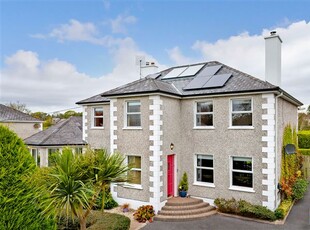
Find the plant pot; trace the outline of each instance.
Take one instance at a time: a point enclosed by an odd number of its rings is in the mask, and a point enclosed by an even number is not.
[[[187,196],[187,191],[179,191],[179,196],[184,198],[185,197]]]

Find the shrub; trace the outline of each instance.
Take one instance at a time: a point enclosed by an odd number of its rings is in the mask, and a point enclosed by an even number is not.
[[[109,187],[106,187],[105,190],[104,208],[104,209],[108,209],[108,210],[118,206],[118,204],[113,198]],[[96,205],[93,208],[94,210],[101,209],[102,205],[102,201],[103,193],[101,192],[98,197],[96,201]]]
[[[151,219],[154,215],[155,217],[155,213],[152,205],[146,205],[144,206],[140,206],[135,212],[133,215],[134,215],[134,219],[138,221],[139,222],[146,222],[146,221]]]
[[[310,149],[299,149],[299,152],[303,155],[309,155],[310,157]]]
[[[267,207],[259,205],[253,205],[250,203],[243,200],[240,200],[239,202],[239,206],[240,214],[247,217],[256,218],[260,219],[273,221],[276,220],[276,217],[273,211],[269,210]]]
[[[283,200],[279,206],[275,211],[275,215],[277,218],[278,219],[283,219],[285,217],[289,210],[292,204],[292,200],[290,199],[285,199],[287,200]]]
[[[227,200],[223,198],[216,198],[214,202],[217,206],[219,210],[220,211],[226,213],[239,213],[238,207],[239,207],[238,201],[237,201],[233,198],[229,200]]]
[[[299,131],[298,136],[298,144],[299,148],[310,149],[310,131]]]
[[[308,181],[302,178],[298,178],[300,179],[297,179],[293,186],[292,190],[293,192],[293,198],[298,200],[303,198],[307,190],[308,185]]]
[[[179,187],[179,191],[188,191],[188,179],[187,174],[188,173],[184,172],[181,180],[180,181],[178,189]]]
[[[226,213],[230,213],[244,216],[254,218],[273,221],[276,219],[274,212],[263,206],[258,205],[254,205],[244,200],[240,200],[238,201],[233,198],[229,200],[228,200],[221,198],[216,198],[214,202],[217,206],[219,210],[220,211]]]
[[[21,139],[14,133],[7,128],[0,125],[0,204],[0,208],[1,212],[0,217],[0,229],[54,229],[55,223],[52,218],[47,218],[42,215],[42,198],[39,194],[38,186],[29,179],[36,171],[36,165],[28,150]]]

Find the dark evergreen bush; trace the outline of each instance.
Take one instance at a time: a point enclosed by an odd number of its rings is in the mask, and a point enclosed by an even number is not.
[[[32,174],[35,173],[36,167],[35,163],[30,153],[20,138],[6,127],[0,125],[0,229],[10,230],[29,229],[29,230],[36,229],[54,229],[55,225],[53,220],[46,218],[41,214],[40,197],[39,193],[36,187],[31,183],[29,179]]]
[[[303,198],[307,190],[308,186],[308,181],[302,178],[298,178],[300,179],[297,179],[293,186],[292,190],[293,192],[293,198],[298,200]]]

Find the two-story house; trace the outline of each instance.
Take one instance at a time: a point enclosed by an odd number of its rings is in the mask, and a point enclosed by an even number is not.
[[[281,78],[281,38],[273,32],[269,37],[265,37],[266,47],[266,69],[265,80],[261,80],[216,61],[173,67],[95,96],[78,102],[83,108],[83,138],[92,148],[106,148],[112,153],[117,151],[125,155],[128,162],[134,166],[130,173],[133,179],[125,186],[113,186],[112,193],[118,203],[130,203],[133,208],[146,204],[152,204],[156,211],[160,210],[170,196],[177,196],[178,184],[183,172],[187,172],[189,181],[189,194],[212,203],[218,197],[244,199],[255,204],[263,205],[273,210],[279,205],[280,198],[277,186],[280,176],[283,129],[288,123],[297,128],[297,109],[302,103],[280,88]]]

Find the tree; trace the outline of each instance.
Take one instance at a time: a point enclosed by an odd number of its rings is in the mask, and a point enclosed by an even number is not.
[[[50,196],[47,200],[47,207],[46,212],[51,212],[55,211],[59,215],[65,210],[67,216],[76,216],[79,221],[81,230],[86,230],[86,219],[95,204],[100,192],[103,192],[106,185],[112,182],[124,181],[126,177],[125,173],[130,169],[128,166],[124,165],[124,157],[120,154],[117,153],[109,155],[105,150],[98,151],[88,150],[85,154],[81,155],[73,154],[72,149],[64,149],[62,153],[55,156],[55,165],[51,167],[50,172],[44,180],[49,183]]]
[[[36,165],[28,150],[21,139],[14,133],[7,128],[0,125],[0,229],[13,229],[54,229],[55,224],[52,218],[47,218],[42,215],[43,206],[41,206],[42,202],[40,195],[44,195],[35,184],[31,182],[30,178],[36,171]]]
[[[12,102],[11,102],[5,105],[16,110],[20,111],[24,113],[30,114],[31,112],[26,106],[26,104],[22,103],[21,104],[18,100],[16,103]]]

